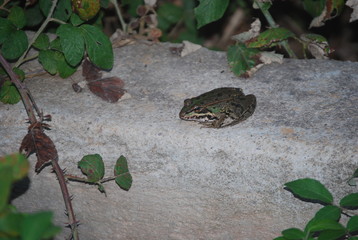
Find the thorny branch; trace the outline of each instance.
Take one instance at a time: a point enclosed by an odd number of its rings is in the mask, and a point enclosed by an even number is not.
[[[79,240],[78,231],[78,221],[76,220],[66,182],[63,171],[58,164],[58,157],[56,148],[52,141],[44,132],[44,128],[48,127],[48,125],[43,123],[44,118],[42,113],[39,110],[28,88],[24,85],[13,71],[10,65],[0,53],[0,62],[9,76],[11,81],[18,89],[29,118],[30,124],[28,133],[24,138],[19,151],[25,150],[27,157],[34,152],[36,152],[37,158],[36,171],[39,172],[46,162],[51,162],[54,170],[58,178],[59,183],[64,200],[68,216],[70,229],[71,227],[72,234],[71,239]],[[35,111],[39,119],[36,118]]]

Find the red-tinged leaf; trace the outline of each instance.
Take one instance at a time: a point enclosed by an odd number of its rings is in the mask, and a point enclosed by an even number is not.
[[[35,172],[39,172],[45,164],[53,160],[57,160],[58,156],[57,151],[54,144],[50,138],[42,131],[41,123],[35,123],[29,127],[29,132],[24,138],[21,144],[19,152],[20,151],[24,150],[27,156],[35,152],[37,157],[37,162],[35,166]]]
[[[78,162],[78,166],[85,175],[87,175],[88,181],[92,182],[96,182],[103,178],[105,172],[104,163],[101,156],[98,154],[94,154],[90,155],[87,155],[82,158],[81,161]]]
[[[111,78],[107,78],[89,82],[88,85],[90,91],[104,100],[108,102],[113,103],[117,102],[124,94],[126,91],[123,89],[124,83],[120,78],[114,77],[109,77]]]
[[[87,81],[96,80],[100,79],[102,76],[101,69],[96,66],[89,61],[88,58],[86,58],[83,63],[82,66],[82,76],[84,76]]]

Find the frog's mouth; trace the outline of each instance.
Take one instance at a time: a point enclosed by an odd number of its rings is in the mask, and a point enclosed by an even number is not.
[[[219,119],[215,116],[207,113],[200,114],[196,113],[194,114],[184,114],[181,116],[180,117],[181,119],[190,121],[205,122],[211,122]]]

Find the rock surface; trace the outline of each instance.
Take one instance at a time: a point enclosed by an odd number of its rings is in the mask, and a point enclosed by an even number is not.
[[[281,231],[290,227],[302,227],[322,205],[300,201],[283,188],[283,183],[305,177],[318,179],[332,191],[337,202],[344,195],[353,191],[345,182],[358,165],[357,153],[358,143],[358,63],[318,60],[284,60],[284,65],[274,64],[262,68],[250,79],[237,78],[229,71],[225,53],[212,51],[203,48],[182,58],[169,52],[170,44],[158,44],[150,45],[139,43],[115,50],[116,61],[113,70],[105,75],[118,77],[124,80],[128,94],[125,99],[113,104],[105,102],[92,94],[86,89],[80,93],[75,93],[71,86],[74,81],[80,81],[80,77],[65,80],[49,76],[26,81],[38,105],[45,113],[52,115],[52,130],[45,133],[53,139],[58,151],[61,167],[66,168],[67,173],[81,175],[77,163],[83,155],[98,153],[103,157],[107,171],[105,175],[110,176],[115,162],[120,155],[126,155],[134,181],[128,193],[118,188],[114,182],[105,183],[107,198],[94,186],[71,182],[67,185],[74,196],[73,205],[80,223],[80,239],[238,239],[242,240],[269,239],[279,236]],[[202,128],[197,123],[180,120],[178,116],[183,100],[222,86],[241,87],[245,94],[256,94],[257,107],[253,116],[238,125],[221,129]],[[53,210],[55,214],[55,221],[59,226],[66,222],[62,197],[55,175],[48,166],[38,175],[31,171],[29,175],[31,183],[26,192],[12,202],[22,211]],[[25,121],[27,117],[22,103],[13,106],[0,104],[0,156],[17,151],[27,128]],[[62,239],[69,233],[65,228],[57,239]],[[35,163],[35,156],[31,156],[32,170]]]

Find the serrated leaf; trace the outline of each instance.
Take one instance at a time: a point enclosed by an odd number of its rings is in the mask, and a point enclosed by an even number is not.
[[[38,59],[40,63],[41,63],[45,70],[54,75],[58,72],[60,76],[60,77],[65,78],[73,74],[76,70],[77,69],[73,67],[68,64],[65,59],[64,55],[60,52],[52,50],[40,50]]]
[[[51,50],[43,50],[39,52],[39,54],[38,59],[46,71],[53,75],[57,73],[57,67],[56,52]]]
[[[265,31],[260,34],[256,39],[252,41],[247,43],[247,47],[251,48],[272,47],[276,45],[278,43],[288,39],[288,38],[296,36],[292,33],[292,32],[284,28],[273,28]]]
[[[54,12],[53,15],[54,18],[59,19],[65,22],[69,19],[72,13],[71,1],[67,0],[59,0],[57,4]]]
[[[25,26],[26,22],[24,10],[20,7],[19,6],[15,6],[10,9],[10,14],[9,12],[8,18],[18,29],[22,29]]]
[[[35,41],[33,45],[34,47],[39,49],[41,50],[45,50],[49,48],[50,42],[49,38],[46,34],[42,33],[41,33]]]
[[[38,25],[44,20],[44,16],[41,11],[40,9],[40,5],[38,4],[36,4],[32,6],[25,9],[26,26],[30,27],[34,27]]]
[[[21,231],[20,233],[23,240],[27,240],[42,239],[46,236],[47,238],[50,234],[52,238],[55,234],[57,234],[61,230],[60,228],[53,225],[52,223],[53,213],[51,212],[47,212],[43,211],[45,212],[41,212],[30,214],[26,214],[23,219],[21,223]]]
[[[79,26],[80,30],[81,28],[82,35],[85,40],[86,48],[89,58],[91,62],[100,68],[110,70],[113,66],[113,52],[112,45],[108,37],[97,27],[86,24]]]
[[[7,38],[13,33],[16,31],[15,27],[13,25],[9,20],[4,18],[0,18],[0,44],[4,43]]]
[[[29,169],[29,163],[25,155],[18,153],[15,154],[7,155],[3,157],[0,157],[0,169],[8,166],[9,167],[11,168],[10,173],[11,171],[11,178],[15,181],[17,181],[23,178],[28,175],[27,174]]]
[[[326,0],[303,0],[303,6],[305,10],[306,11],[313,17],[319,16],[323,10],[325,6]]]
[[[87,177],[90,182],[97,182],[103,178],[105,170],[104,168],[104,164],[102,158],[99,154],[95,154],[91,155],[87,155],[82,158],[81,161],[78,162],[78,166],[81,170]]]
[[[340,223],[330,219],[317,219],[313,218],[306,226],[305,231],[305,233],[311,233],[326,230],[343,230],[345,229]]]
[[[283,237],[287,239],[292,240],[303,239],[304,237],[304,232],[302,230],[295,228],[289,228],[291,229],[287,229],[283,231],[282,232]]]
[[[0,89],[0,101],[7,104],[14,104],[18,103],[21,99],[21,97],[17,89],[14,84],[13,84],[9,81],[5,81],[1,88]]]
[[[229,2],[229,0],[200,0],[200,3],[198,7],[194,9],[194,12],[198,22],[198,26],[197,27],[198,29],[203,26],[207,24],[217,20],[220,19],[223,15],[228,6]]]
[[[358,193],[352,193],[354,194],[350,194],[342,198],[340,202],[340,206],[345,208],[356,209],[358,208]]]
[[[291,191],[299,197],[309,200],[314,201],[319,201],[323,203],[330,204],[332,204],[333,200],[333,196],[332,195],[325,187],[325,186],[318,181],[314,179],[306,178],[302,179],[300,179],[290,182],[286,183],[285,186]]]
[[[334,240],[341,239],[339,238],[343,236],[347,233],[346,232],[344,228],[340,230],[326,230],[319,233],[319,236],[317,240]]]
[[[61,47],[62,51],[64,54],[65,58],[70,65],[74,66],[78,65],[81,61],[84,55],[84,48],[85,50],[84,40],[79,29],[79,28],[73,26],[69,24],[63,24],[58,28],[56,32],[60,39]]]
[[[80,18],[77,14],[73,13],[72,13],[70,17],[70,21],[73,26],[77,26],[83,24],[85,21]]]
[[[26,35],[24,31],[18,30],[14,32],[13,32],[3,43],[1,51],[4,57],[9,60],[14,60],[18,58],[26,51],[28,44],[28,40]]]
[[[50,48],[54,50],[56,50],[60,52],[62,52],[62,50],[61,43],[59,38],[56,38],[50,42]]]
[[[347,224],[347,228],[349,232],[357,232],[358,230],[358,216],[352,216],[349,220]]]
[[[39,0],[39,5],[41,10],[43,14],[47,17],[47,16],[49,13],[52,5],[52,1],[44,0]]]
[[[244,74],[249,70],[255,66],[258,62],[255,58],[259,52],[259,51],[255,49],[251,49],[247,48],[244,44],[239,44],[234,46],[230,46],[227,51],[227,57],[229,65],[231,69],[235,74],[239,76]]]
[[[114,175],[118,177],[115,178],[116,183],[123,189],[128,191],[130,188],[133,182],[131,174],[129,173],[127,161],[125,157],[123,156],[121,156],[117,159],[116,164],[114,170]]]
[[[5,166],[0,168],[0,213],[4,209],[7,204],[9,200],[10,193],[12,181],[13,181],[12,176],[12,170],[10,166]]]
[[[315,219],[329,219],[334,221],[338,221],[340,218],[341,214],[341,210],[340,208],[336,206],[329,205],[320,209],[315,215]]]

